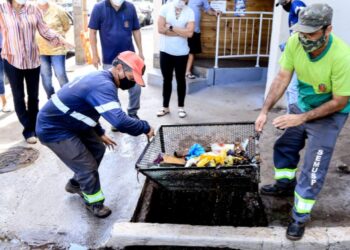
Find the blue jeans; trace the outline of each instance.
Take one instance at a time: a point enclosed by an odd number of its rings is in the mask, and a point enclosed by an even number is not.
[[[69,81],[66,73],[65,64],[66,56],[64,55],[42,55],[41,57],[40,55],[41,65],[40,73],[42,80],[43,86],[46,92],[48,100],[55,92],[52,83],[52,68],[54,69],[55,75],[61,87]]]
[[[0,57],[0,96],[4,95],[5,94],[4,79],[4,69],[3,60],[1,56]],[[0,47],[0,55],[2,50]]]
[[[137,115],[137,112],[140,108],[140,104],[141,88],[138,84],[134,84],[136,85],[132,88],[128,90],[129,94],[129,100],[128,111],[128,115],[132,117]],[[109,64],[103,64],[103,69],[106,70],[110,69],[113,66]]]

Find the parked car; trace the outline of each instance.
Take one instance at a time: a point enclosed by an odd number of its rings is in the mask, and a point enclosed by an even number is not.
[[[61,2],[60,4],[65,10],[69,15],[73,16],[73,4],[71,0],[66,0],[65,2]]]
[[[143,0],[132,0],[132,2],[134,5],[136,9],[137,13],[139,17],[139,21],[141,26],[149,25],[153,23],[152,13],[153,11],[153,3],[149,1]],[[141,17],[140,18],[139,13],[142,13]],[[144,20],[142,16],[142,15],[144,16]],[[142,19],[142,23],[141,21],[140,19]]]
[[[142,11],[137,7],[139,6],[135,6],[136,11],[138,18],[139,23],[141,27],[145,26],[146,24],[146,15],[142,13]]]

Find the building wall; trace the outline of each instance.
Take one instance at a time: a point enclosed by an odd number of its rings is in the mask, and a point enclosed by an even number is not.
[[[216,36],[217,20],[215,16],[211,16],[202,12],[201,31],[202,53],[198,55],[198,57],[207,58],[214,58],[215,56],[216,39],[212,38]],[[272,12],[275,0],[247,0],[246,11],[251,11]],[[230,44],[232,38],[235,45],[238,41],[238,37],[231,38],[230,31],[233,25],[231,20],[226,23],[222,20],[220,30],[223,31],[226,24],[228,31],[228,37],[226,37],[226,43]],[[267,47],[266,43],[268,34],[265,32],[262,38],[263,44],[261,45],[262,51],[262,55],[267,53],[262,49]],[[222,31],[219,42],[220,54],[223,54],[224,35]],[[234,1],[227,1],[227,11],[234,11]],[[240,44],[240,48],[244,48],[245,39],[243,35],[242,35],[239,42]],[[266,20],[263,24],[263,32],[268,30],[268,23]],[[258,27],[259,29],[258,20],[255,23],[255,35],[259,32]],[[253,51],[256,51],[258,42],[257,41],[258,37],[254,36],[256,37],[253,48]],[[243,21],[241,24],[241,30],[244,31],[245,29],[246,22]],[[238,33],[238,20],[234,24],[234,28]],[[233,54],[238,54],[237,50],[234,49]],[[225,53],[230,54],[229,47]],[[249,30],[248,35],[250,39],[251,33]],[[253,60],[257,60],[254,57]],[[247,46],[250,47],[250,44]],[[249,29],[250,27],[248,23]]]
[[[208,15],[209,14],[202,13],[201,27],[201,31],[202,49],[203,53],[200,54],[199,57],[211,58],[215,58],[215,41],[216,31],[216,17]],[[265,11],[270,12],[273,10],[274,2],[276,0],[247,0],[246,11]],[[154,19],[155,23],[154,36],[154,53],[157,54],[159,53],[159,35],[157,31],[157,21],[159,13],[159,10],[162,4],[162,0],[154,0]],[[234,1],[227,0],[227,11],[234,11]],[[228,23],[228,27],[232,27],[232,22]],[[244,44],[243,43],[244,37],[242,37],[240,43]],[[263,27],[264,30],[267,30],[267,27]],[[266,48],[266,44],[261,47]],[[266,21],[263,25],[267,26]],[[222,30],[224,24],[222,21]],[[256,29],[259,27],[256,25]],[[261,39],[264,41],[267,39]],[[221,49],[224,46],[220,46]],[[221,45],[223,42],[221,40]],[[254,46],[254,50],[256,49]]]

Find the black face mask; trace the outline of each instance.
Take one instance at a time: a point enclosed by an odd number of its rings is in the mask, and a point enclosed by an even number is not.
[[[119,88],[123,90],[127,90],[135,86],[136,82],[134,81],[129,80],[127,77],[123,77],[125,78],[119,79]]]
[[[291,6],[291,2],[288,3],[282,6],[283,8],[286,12],[290,12]]]

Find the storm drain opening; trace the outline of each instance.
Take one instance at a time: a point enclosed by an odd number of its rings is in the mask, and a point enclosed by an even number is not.
[[[19,147],[14,147],[10,148],[6,151],[0,154],[0,174],[17,170],[21,168],[27,167],[33,163],[38,159],[39,155],[39,151],[33,148],[29,147],[25,147],[17,146]]]
[[[146,182],[132,221],[139,222],[181,224],[217,226],[241,226],[251,227],[268,225],[263,205],[258,192],[258,184],[260,180],[260,170],[259,138],[255,131],[254,123],[250,122],[235,123],[186,124],[178,125],[165,125],[161,126],[156,136],[146,147],[136,164],[136,169],[147,177]]]
[[[155,223],[182,224],[216,226],[264,227],[269,226],[262,202],[259,196],[258,192],[246,192],[242,190],[232,189],[221,189],[219,186],[217,190],[203,191],[170,191],[162,187],[158,184],[150,180],[147,179],[131,222]]]

